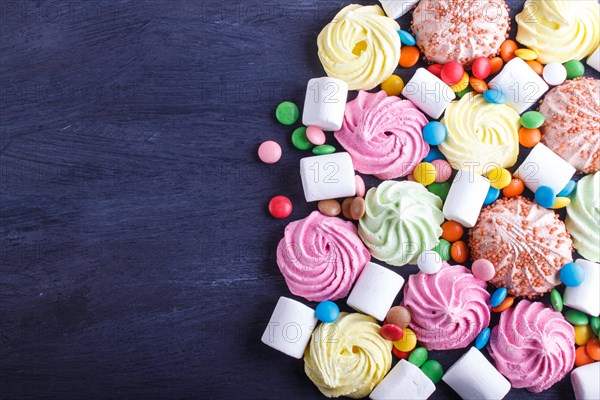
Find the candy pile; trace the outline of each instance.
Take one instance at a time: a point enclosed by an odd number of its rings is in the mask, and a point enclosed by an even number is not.
[[[381,1],[383,7],[350,5],[342,9],[318,35],[318,56],[328,76],[309,80],[302,114],[296,104],[287,100],[278,105],[274,115],[283,126],[292,126],[291,143],[296,150],[313,152],[300,160],[300,178],[306,202],[317,202],[309,216],[288,224],[277,247],[277,263],[291,294],[319,303],[315,307],[281,296],[261,340],[267,345],[297,359],[303,358],[307,376],[325,396],[380,399],[428,399],[442,380],[464,398],[501,399],[514,387],[537,393],[547,389],[570,374],[576,399],[600,399],[600,208],[600,80],[584,76],[583,57],[594,70],[600,70],[600,5],[595,1],[526,2],[517,18],[517,41],[508,39],[510,14],[504,0],[484,0],[475,3],[458,0]],[[283,153],[280,144],[270,140],[259,145],[258,156],[265,164],[276,164]],[[269,213],[276,218],[288,218],[293,208],[289,197],[279,195],[269,201]],[[435,351],[469,348],[446,372],[435,358]],[[415,66],[421,58],[432,64],[417,69],[407,83],[394,71]],[[415,6],[410,30],[402,30],[396,20]],[[404,278],[393,268],[415,263],[420,271]],[[364,179],[354,171],[381,179],[377,187],[366,188]],[[354,313],[342,312],[335,301],[343,298]],[[348,103],[349,91],[359,91]],[[498,325],[489,326],[497,313]],[[373,257],[392,268],[372,262]]]

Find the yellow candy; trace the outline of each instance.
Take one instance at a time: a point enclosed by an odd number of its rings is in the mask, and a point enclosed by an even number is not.
[[[487,177],[490,181],[490,185],[495,188],[500,190],[506,187],[511,183],[512,177],[511,173],[506,169],[499,166],[495,166],[488,172]]]
[[[579,346],[587,345],[586,344],[594,335],[593,331],[589,325],[584,325],[580,326],[574,326],[575,334],[575,343]]]
[[[571,202],[570,198],[566,197],[557,197],[554,204],[551,208],[554,209],[558,209],[563,208],[570,204]]]
[[[526,61],[536,60],[538,56],[536,52],[532,50],[523,48],[522,49],[518,49],[514,52],[515,56],[516,56]]]
[[[413,172],[414,177],[415,181],[427,186],[434,182],[436,178],[436,170],[434,165],[426,162],[422,162],[417,165]]]
[[[454,85],[450,86],[453,91],[453,92],[457,93],[466,89],[469,84],[469,75],[465,72],[462,78],[459,82]]]
[[[402,339],[393,342],[393,344],[397,350],[404,352],[408,352],[413,350],[416,346],[417,342],[416,334],[410,328],[406,328],[402,330],[404,334]]]
[[[392,74],[389,78],[384,81],[381,85],[381,89],[386,92],[387,96],[399,96],[402,91],[404,87],[404,83],[401,77]]]

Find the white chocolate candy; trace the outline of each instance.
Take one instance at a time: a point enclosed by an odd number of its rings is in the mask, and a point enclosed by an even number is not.
[[[599,47],[588,57],[587,62],[587,64],[591,67],[600,72],[600,47]]]
[[[567,286],[564,292],[563,301],[565,305],[588,314],[596,317],[600,316],[600,264],[583,259],[579,259],[574,261],[583,268],[585,273],[585,279],[579,286],[573,287]]]
[[[459,358],[445,373],[442,379],[465,400],[476,399],[503,399],[511,389],[511,384],[485,357],[477,348],[471,347],[469,351]]]
[[[298,359],[302,358],[306,347],[317,324],[317,319],[313,309],[299,302],[289,298],[284,297],[280,297],[261,339],[263,343],[290,356]]]
[[[525,61],[518,57],[509,61],[500,72],[500,73],[489,82],[489,87],[503,93],[506,98],[506,104],[513,108],[520,114],[529,108],[549,90],[549,86],[544,81]]]
[[[356,282],[347,300],[348,305],[358,311],[372,316],[378,320],[383,321],[393,302],[400,291],[404,283],[404,278],[398,274],[389,269],[372,262],[368,262]]]
[[[575,395],[576,400],[595,400],[600,399],[600,362],[595,362],[574,369],[571,373],[571,381]]]
[[[456,98],[455,94],[449,86],[440,79],[424,68],[419,68],[415,73],[411,79],[405,86],[401,93],[406,98],[422,111],[434,119],[438,119],[445,110],[450,102]]]
[[[576,169],[543,144],[539,142],[531,151],[527,157],[515,172],[514,176],[520,178],[529,189],[534,192],[541,186],[547,186],[553,189],[555,194],[559,193],[566,185],[575,173]]]
[[[430,250],[426,250],[421,253],[418,258],[417,264],[420,271],[427,274],[435,274],[441,269],[443,265],[443,261],[440,255],[436,251]]]
[[[314,78],[308,81],[303,111],[302,123],[306,126],[315,126],[320,128],[325,131],[336,131],[341,128],[343,121],[348,92],[348,84],[339,79],[328,77]]]
[[[387,16],[393,19],[397,19],[404,15],[414,6],[420,1],[418,0],[379,0]]]
[[[564,82],[567,78],[567,71],[563,64],[555,62],[556,63],[549,63],[544,67],[542,75],[544,80],[550,85],[555,86],[560,84]]]
[[[351,157],[347,152],[340,152],[331,154],[302,158],[300,161],[300,172],[302,184],[306,201],[308,202],[354,196],[356,192],[356,185],[354,169]]]
[[[490,186],[488,179],[476,173],[471,169],[460,169],[456,175],[451,186],[446,200],[443,207],[443,212],[446,219],[458,222],[463,226],[469,228],[473,227],[477,221],[479,215]]]
[[[372,392],[369,397],[373,400],[426,400],[433,394],[436,388],[432,381],[416,366],[405,360],[401,359]]]

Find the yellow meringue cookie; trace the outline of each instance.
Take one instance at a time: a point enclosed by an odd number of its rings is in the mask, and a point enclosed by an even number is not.
[[[399,63],[401,42],[397,31],[401,28],[396,21],[386,16],[380,6],[362,6],[353,4],[343,8],[321,32],[318,37],[318,56],[328,76],[343,80],[348,83],[349,90],[370,90],[391,76]]]

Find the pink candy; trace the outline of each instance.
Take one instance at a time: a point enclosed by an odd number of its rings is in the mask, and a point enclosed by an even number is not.
[[[477,278],[483,281],[488,281],[492,279],[495,275],[495,269],[493,264],[489,261],[485,259],[479,259],[474,261],[471,268],[473,275]]]
[[[448,161],[442,159],[432,160],[431,164],[434,165],[436,172],[436,177],[435,182],[444,182],[446,181],[451,177],[452,169]]]
[[[366,190],[364,180],[359,175],[355,175],[356,196],[360,197],[364,197],[365,195]]]
[[[306,134],[307,138],[312,144],[317,145],[322,145],[326,142],[326,137],[322,129],[319,128],[315,126],[309,126],[306,130]]]
[[[282,150],[279,144],[273,141],[265,141],[259,146],[258,153],[259,159],[263,162],[267,164],[271,164],[276,163],[280,159],[282,154]]]

